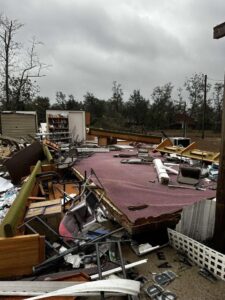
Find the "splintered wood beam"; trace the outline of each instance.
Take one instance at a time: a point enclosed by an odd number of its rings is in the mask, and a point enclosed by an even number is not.
[[[157,144],[161,143],[162,139],[162,137],[161,136],[151,135],[144,135],[135,133],[127,132],[115,131],[111,130],[107,130],[95,128],[90,128],[89,130],[89,134],[95,136],[106,139],[108,138],[112,138],[121,139],[129,141],[140,142],[153,144]]]

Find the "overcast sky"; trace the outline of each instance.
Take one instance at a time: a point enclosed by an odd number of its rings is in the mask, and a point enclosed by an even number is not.
[[[124,98],[127,99],[134,89],[139,89],[144,97],[149,98],[154,87],[170,82],[175,86],[174,90],[182,86],[185,80],[196,72],[207,74],[210,79],[223,79],[225,68],[225,38],[213,41],[213,27],[225,21],[225,0],[219,0],[82,0],[0,0],[0,6],[1,12],[11,19],[17,19],[25,25],[20,32],[20,40],[29,40],[33,36],[45,43],[39,50],[41,60],[53,66],[47,71],[47,76],[38,80],[41,96],[47,96],[54,102],[56,91],[62,91],[67,94],[73,94],[77,100],[81,100],[87,91],[92,92],[97,98],[108,99],[112,94],[112,82],[116,81],[121,84],[124,91]]]

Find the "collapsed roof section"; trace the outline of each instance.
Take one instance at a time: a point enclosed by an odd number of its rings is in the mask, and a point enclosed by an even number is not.
[[[107,153],[97,153],[76,163],[74,170],[77,175],[84,177],[86,172],[89,173],[92,167],[104,188],[104,197],[102,197],[102,201],[111,212],[118,222],[127,229],[130,233],[135,234],[143,230],[152,229],[156,229],[162,226],[175,225],[178,221],[180,217],[179,212],[186,206],[206,198],[210,198],[215,196],[215,191],[210,190],[182,189],[177,189],[176,192],[168,186],[159,183],[153,165],[147,165],[121,164],[120,159],[115,157],[111,152]],[[94,183],[98,185],[97,179],[93,179]]]

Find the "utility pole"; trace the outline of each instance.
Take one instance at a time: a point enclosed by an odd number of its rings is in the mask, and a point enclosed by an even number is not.
[[[206,138],[205,137],[205,118],[206,108],[206,104],[207,88],[207,75],[204,75],[204,92],[203,107],[202,125],[202,139]]]
[[[224,86],[223,105],[222,118],[221,141],[221,146],[219,166],[219,171],[217,183],[216,202],[216,208],[215,223],[213,240],[215,249],[225,254],[225,74],[224,76]],[[225,22],[213,28],[214,30],[213,34],[214,39],[218,39],[225,36]]]
[[[186,137],[187,131],[187,123],[186,108],[186,101],[184,101],[184,106],[183,121],[183,137]]]

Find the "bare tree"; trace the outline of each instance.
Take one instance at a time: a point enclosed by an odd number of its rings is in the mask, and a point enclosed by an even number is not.
[[[28,88],[26,87],[32,88],[32,78],[44,76],[41,71],[48,66],[40,62],[36,49],[41,43],[34,38],[30,41],[31,45],[30,48],[24,51],[22,44],[16,41],[16,35],[23,26],[18,20],[10,20],[4,16],[0,16],[0,73],[2,77],[2,103],[6,109],[10,109],[13,106],[15,110],[19,106],[19,102],[25,100],[25,94],[28,99],[31,93],[27,93],[23,92]]]
[[[9,106],[10,98],[10,93],[9,80],[11,71],[15,58],[16,53],[20,47],[20,46],[14,39],[16,33],[23,25],[16,20],[10,20],[6,17],[1,16],[0,19],[0,50],[1,72],[2,77],[3,75],[4,85],[5,96],[6,102],[6,106],[8,107]]]

